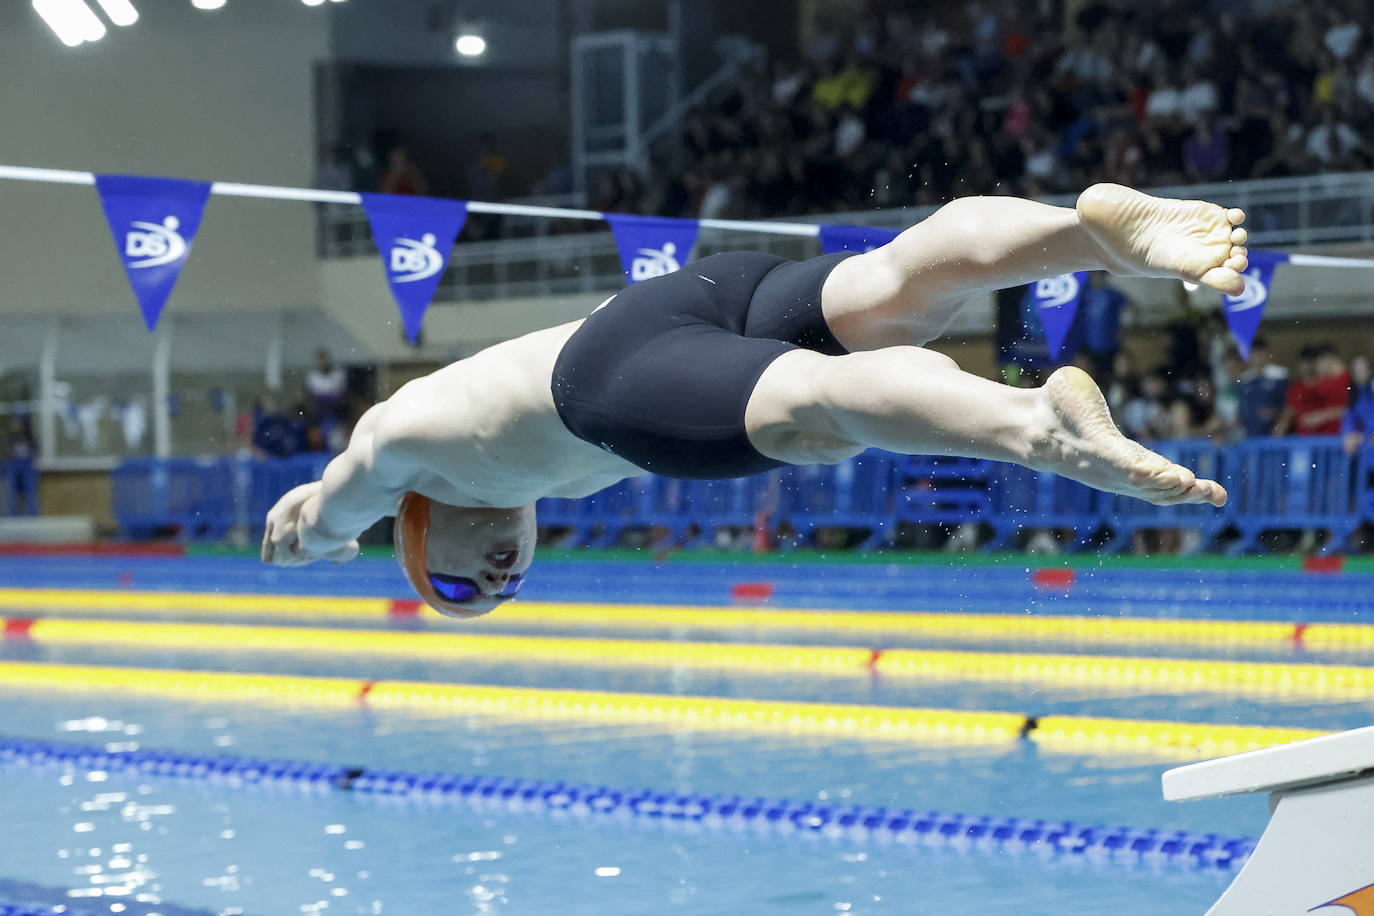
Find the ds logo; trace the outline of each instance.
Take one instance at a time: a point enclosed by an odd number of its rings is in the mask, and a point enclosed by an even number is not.
[[[427,232],[419,241],[402,237],[395,239],[396,244],[390,249],[389,269],[394,282],[404,283],[420,281],[432,277],[444,268],[444,258],[435,248],[436,236]]]
[[[670,241],[663,245],[662,249],[642,248],[638,250],[638,256],[633,259],[631,266],[631,280],[635,282],[669,274],[680,270],[682,265],[675,259],[676,245]]]
[[[126,233],[124,251],[128,267],[134,269],[159,267],[177,261],[185,256],[189,247],[178,231],[181,222],[174,216],[168,216],[161,224],[139,221],[131,221],[132,229]]]
[[[1077,299],[1080,287],[1079,279],[1071,273],[1036,281],[1034,294],[1040,305],[1047,308],[1061,307]]]
[[[1243,275],[1245,279],[1245,288],[1240,296],[1225,296],[1226,303],[1230,312],[1238,312],[1258,307],[1264,304],[1267,299],[1268,292],[1267,287],[1262,278],[1260,268],[1254,268]]]

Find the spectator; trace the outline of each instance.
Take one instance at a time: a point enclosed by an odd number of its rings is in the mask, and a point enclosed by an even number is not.
[[[499,149],[494,135],[488,132],[481,135],[477,155],[469,166],[467,176],[468,192],[470,199],[483,200],[496,200],[502,196],[504,179],[507,171],[507,158]]]
[[[1348,124],[1338,118],[1334,106],[1328,105],[1322,109],[1320,122],[1308,132],[1305,148],[1306,152],[1323,167],[1340,168],[1349,165],[1356,152],[1362,146],[1359,134]]]
[[[37,494],[37,476],[34,469],[35,448],[31,424],[28,416],[10,415],[5,445],[6,449],[5,481],[8,492],[8,514],[15,515],[21,514],[34,515],[38,513]]]
[[[1123,313],[1134,308],[1133,303],[1126,295],[1109,285],[1110,275],[1104,271],[1094,271],[1089,276],[1087,289],[1083,293],[1078,312],[1083,328],[1082,335],[1083,349],[1092,358],[1097,375],[1105,375],[1113,366],[1120,344],[1119,339]]]
[[[379,188],[382,193],[398,195],[423,195],[427,193],[428,187],[426,180],[403,146],[392,147],[387,159],[387,165],[380,178]]]
[[[1340,432],[1342,420],[1349,402],[1349,375],[1332,345],[1306,346],[1300,353],[1299,378],[1289,386],[1285,408],[1274,430],[1279,435],[1334,435]]]
[[[1183,161],[1185,174],[1192,182],[1207,182],[1218,181],[1226,174],[1229,165],[1230,143],[1226,131],[1211,119],[1210,115],[1204,113],[1197,118],[1194,129],[1183,145]]]
[[[305,383],[306,391],[310,401],[310,417],[314,423],[333,412],[335,407],[341,403],[347,390],[347,378],[344,368],[332,362],[332,357],[327,349],[321,348],[316,351],[314,367],[307,372]]]
[[[1165,416],[1167,412],[1166,399],[1168,392],[1168,382],[1161,373],[1155,372],[1145,377],[1136,394],[1129,399],[1120,418],[1121,427],[1129,437],[1140,439],[1159,438],[1168,432]]]
[[[252,444],[259,457],[286,458],[307,450],[308,437],[303,412],[298,410],[290,417],[279,406],[275,396],[266,393],[255,406],[253,420]]]
[[[1356,453],[1362,445],[1369,444],[1374,433],[1374,382],[1371,378],[1371,367],[1369,359],[1364,356],[1356,356],[1350,363],[1350,380],[1351,384],[1349,405],[1341,424],[1345,450],[1351,454]]]
[[[1239,420],[1246,437],[1266,437],[1275,434],[1277,424],[1287,402],[1289,383],[1287,370],[1273,362],[1271,353],[1264,338],[1258,336],[1252,343],[1249,363],[1239,381],[1237,388]]]

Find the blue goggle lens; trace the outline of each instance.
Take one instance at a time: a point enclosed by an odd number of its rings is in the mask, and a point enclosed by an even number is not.
[[[446,600],[456,602],[464,602],[472,599],[480,594],[480,589],[476,581],[470,578],[446,575],[428,572],[428,579],[437,594]],[[523,575],[513,575],[499,593],[497,597],[506,598],[514,597],[519,591],[523,583]]]

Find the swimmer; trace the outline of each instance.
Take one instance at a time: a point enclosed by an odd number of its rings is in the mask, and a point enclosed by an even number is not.
[[[964,456],[1012,462],[1160,505],[1226,502],[1225,489],[1126,438],[1114,424],[1098,386],[1076,367],[1060,368],[1040,389],[1017,389],[963,372],[950,358],[922,347],[945,330],[968,297],[1074,271],[1103,269],[1118,275],[1178,278],[1234,295],[1243,292],[1247,257],[1243,212],[1208,203],[1157,198],[1122,186],[1099,183],[1083,192],[1072,209],[1001,196],[957,199],[882,247],[866,253],[829,255],[796,262],[757,252],[722,253],[689,263],[679,272],[631,285],[583,320],[523,335],[408,383],[361,418],[345,451],[330,462],[321,480],[288,491],[268,513],[261,559],[280,566],[353,559],[359,534],[383,516],[397,513],[398,558],[424,601],[451,616],[480,616],[516,594],[533,558],[537,498],[581,497],[644,471],[688,479],[746,476],[788,464],[837,463],[874,446],[901,454]]]

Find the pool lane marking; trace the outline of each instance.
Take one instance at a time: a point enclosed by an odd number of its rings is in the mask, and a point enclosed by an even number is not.
[[[1319,736],[1330,732],[1290,728],[1057,716],[1030,716],[1020,713],[745,699],[347,678],[10,662],[0,662],[0,684],[32,690],[112,690],[192,699],[355,706],[365,697],[367,706],[391,709],[426,709],[451,714],[492,715],[546,721],[584,721],[721,731],[751,731],[952,745],[1002,744],[1026,737],[1049,750],[1111,752],[1185,759],[1220,756]]]
[[[4,637],[54,644],[267,651],[308,651],[434,659],[507,659],[620,667],[691,666],[832,675],[870,672],[890,676],[987,682],[1028,682],[1063,685],[1143,686],[1153,688],[1351,697],[1374,697],[1374,667],[1135,657],[765,644],[517,636],[459,632],[414,632],[213,624],[10,618],[4,621]]]
[[[506,605],[488,621],[494,626],[621,628],[671,628],[783,630],[835,633],[900,633],[931,638],[1018,641],[1030,639],[1132,644],[1263,645],[1299,642],[1312,649],[1374,648],[1374,626],[1362,624],[1297,624],[1289,622],[1193,620],[1103,616],[849,611],[627,604],[614,605],[522,601]],[[104,590],[0,589],[0,608],[21,611],[74,610],[144,613],[216,614],[249,617],[290,617],[326,620],[408,618],[419,613],[416,601],[383,598]],[[476,629],[484,623],[476,620],[463,626]]]

